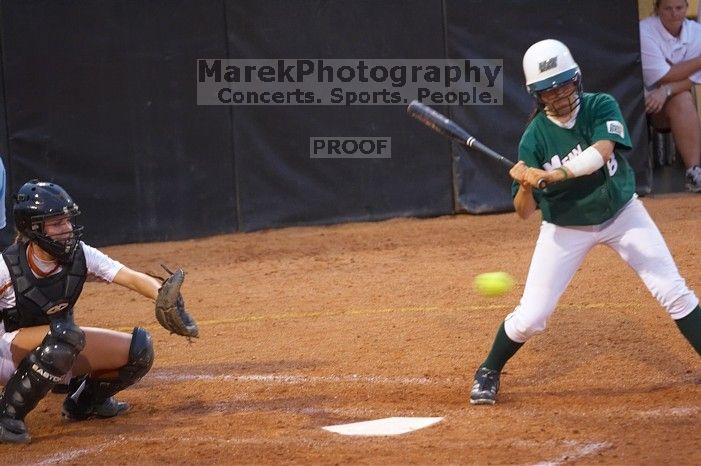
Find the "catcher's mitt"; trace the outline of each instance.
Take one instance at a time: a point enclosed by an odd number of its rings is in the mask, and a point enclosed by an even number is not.
[[[182,269],[177,269],[170,277],[166,278],[158,292],[155,304],[155,312],[157,320],[164,328],[172,333],[190,338],[194,338],[198,337],[198,326],[186,311],[184,301],[180,292],[181,286],[184,280],[185,274]]]

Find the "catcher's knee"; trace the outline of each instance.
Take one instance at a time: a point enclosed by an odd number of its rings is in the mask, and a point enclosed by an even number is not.
[[[119,369],[119,376],[121,380],[132,384],[141,379],[151,369],[154,359],[154,351],[151,337],[148,331],[141,327],[135,327],[132,334],[132,338],[130,346],[127,364]]]
[[[85,335],[82,329],[70,321],[63,320],[51,322],[49,332],[42,342],[33,353],[36,363],[55,378],[65,375],[71,368],[77,355],[84,349],[85,343]]]

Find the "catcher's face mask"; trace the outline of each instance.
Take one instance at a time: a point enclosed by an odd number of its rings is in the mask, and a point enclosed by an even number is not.
[[[73,215],[62,215],[55,217],[51,217],[44,220],[41,227],[42,233],[41,232],[43,245],[40,244],[41,248],[48,247],[52,250],[47,250],[51,255],[57,254],[62,257],[56,258],[66,260],[71,257],[78,243],[78,236],[76,236],[76,228],[81,229],[81,227],[77,227],[73,225]]]

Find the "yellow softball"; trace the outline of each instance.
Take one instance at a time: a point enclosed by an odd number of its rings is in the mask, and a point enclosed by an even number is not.
[[[514,281],[512,277],[507,272],[489,272],[487,273],[483,273],[476,276],[473,283],[475,289],[480,295],[492,297],[500,296],[506,293],[513,287]]]

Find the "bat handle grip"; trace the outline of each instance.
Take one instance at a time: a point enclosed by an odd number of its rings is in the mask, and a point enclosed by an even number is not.
[[[547,185],[546,179],[542,178],[540,179],[539,179],[537,184],[539,189],[544,189]]]

